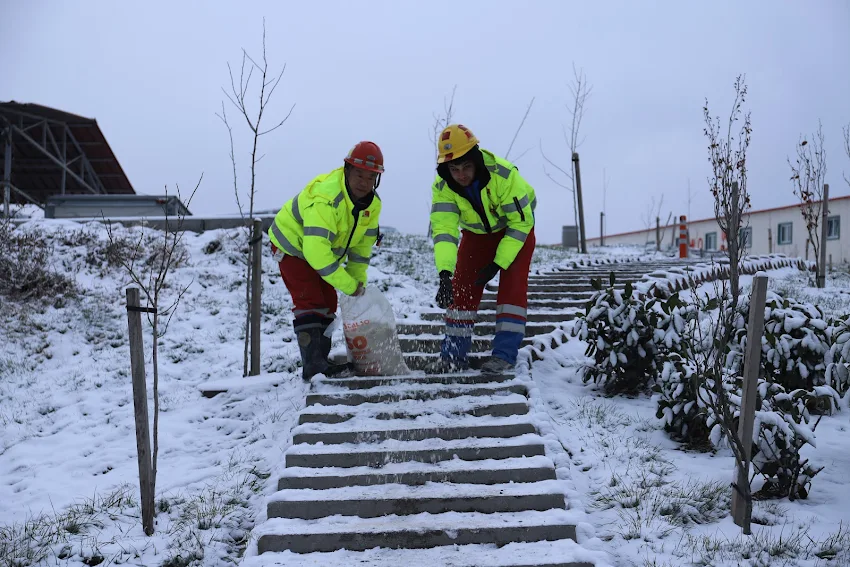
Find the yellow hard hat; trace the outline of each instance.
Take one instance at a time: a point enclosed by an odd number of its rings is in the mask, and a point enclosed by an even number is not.
[[[462,125],[458,124],[447,126],[442,132],[438,141],[438,156],[437,163],[440,164],[457,159],[472,150],[480,142],[477,138],[469,129]]]

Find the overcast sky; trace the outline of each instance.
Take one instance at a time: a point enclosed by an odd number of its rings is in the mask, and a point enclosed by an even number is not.
[[[382,147],[387,170],[379,190],[384,204],[382,223],[406,232],[425,233],[435,166],[430,131],[447,95],[456,84],[455,119],[473,130],[485,148],[504,156],[532,96],[537,98],[511,153],[520,169],[538,194],[537,241],[559,243],[562,224],[572,224],[571,196],[546,177],[540,149],[567,169],[570,157],[561,130],[568,122],[573,63],[584,70],[593,90],[585,110],[580,150],[588,237],[598,235],[604,170],[609,181],[605,200],[608,233],[641,229],[652,199],[664,199],[662,216],[687,214],[687,183],[692,189],[691,217],[712,216],[702,110],[706,96],[713,114],[729,115],[736,74],[746,73],[753,124],[749,184],[755,209],[793,203],[786,156],[793,154],[799,134],[816,130],[818,119],[823,120],[832,195],[850,194],[840,175],[850,167],[840,142],[842,124],[850,123],[850,3],[845,0],[732,2],[689,2],[447,1],[143,2],[0,0],[0,100],[38,103],[96,119],[138,193],[161,193],[164,186],[190,188],[203,172],[203,183],[190,207],[194,214],[232,213],[236,210],[227,132],[216,115],[223,99],[235,130],[241,188],[247,189],[250,138],[220,88],[229,85],[227,63],[239,68],[243,48],[260,58],[262,21],[266,17],[268,62],[274,71],[286,64],[286,73],[267,110],[267,126],[296,106],[284,127],[262,138],[257,201],[259,209],[277,209],[315,176],[337,167],[353,143],[365,138]]]

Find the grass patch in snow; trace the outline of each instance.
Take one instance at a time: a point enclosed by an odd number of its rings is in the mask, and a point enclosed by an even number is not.
[[[850,530],[844,525],[839,526],[837,531],[817,541],[809,536],[809,525],[796,525],[786,524],[780,532],[776,533],[767,529],[755,529],[750,536],[739,535],[733,538],[711,535],[686,533],[671,553],[680,559],[680,564],[717,567],[736,566],[766,567],[808,565],[847,565],[850,560]]]

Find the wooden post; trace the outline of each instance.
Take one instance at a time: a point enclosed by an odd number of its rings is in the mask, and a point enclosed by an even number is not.
[[[604,246],[604,217],[605,213],[604,212],[600,212],[600,247]]]
[[[580,172],[579,155],[577,152],[573,152],[572,158],[575,173],[576,189],[579,217],[580,241],[580,249],[582,254],[587,254],[586,238],[584,217],[583,210],[583,203]]]
[[[829,203],[829,184],[824,184],[823,188],[822,215],[821,237],[820,242],[819,259],[817,259],[818,266],[817,285],[818,288],[824,288],[826,281],[826,256],[828,229]]]
[[[147,309],[140,307],[140,290],[136,287],[126,288],[127,311],[133,395],[141,500],[143,530],[146,535],[154,535],[154,504],[152,463],[145,372],[141,312]]]
[[[772,230],[769,226],[768,231],[768,236],[769,254],[773,254],[773,245]]]
[[[833,265],[832,254],[829,254],[829,261],[828,268],[830,273],[834,272],[833,271]]]
[[[661,247],[660,225],[660,217],[656,217],[656,251],[660,251]]]
[[[753,279],[747,335],[746,349],[743,370],[743,387],[738,436],[742,443],[744,452],[744,466],[737,468],[737,490],[732,490],[732,513],[735,524],[741,526],[744,534],[749,535],[752,510],[751,492],[749,482],[749,471],[752,454],[752,444],[755,410],[762,346],[761,341],[764,329],[764,316],[768,278],[765,274],[757,274]]]
[[[261,277],[262,267],[261,263],[262,243],[262,221],[254,218],[253,223],[252,252],[252,281],[250,327],[251,350],[250,375],[255,376],[260,374],[260,342],[261,334],[260,330],[261,314],[261,287],[262,281]]]

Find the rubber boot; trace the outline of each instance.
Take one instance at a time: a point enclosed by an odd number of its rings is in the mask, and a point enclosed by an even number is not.
[[[340,377],[352,375],[351,365],[347,363],[342,363],[338,364],[329,362],[329,356],[332,345],[332,338],[325,335],[325,332],[329,326],[329,324],[323,324],[321,339],[320,343],[322,356],[326,363],[325,375],[329,377]]]
[[[322,337],[323,333],[321,327],[315,325],[315,327],[299,330],[297,333],[297,339],[300,349],[303,368],[302,376],[303,380],[308,381],[315,375],[321,373],[326,373],[328,366],[328,361],[322,350]]]

